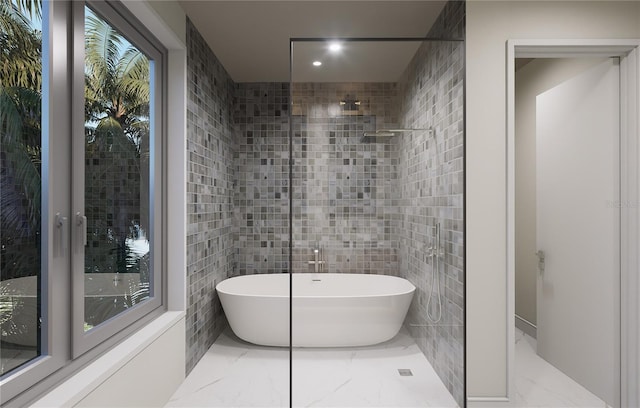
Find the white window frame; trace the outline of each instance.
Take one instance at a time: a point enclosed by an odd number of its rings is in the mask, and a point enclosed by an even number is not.
[[[84,123],[84,67],[84,32],[85,4],[117,30],[132,44],[149,57],[152,72],[150,77],[153,97],[150,104],[150,154],[153,159],[150,163],[149,182],[151,200],[149,210],[150,226],[149,237],[151,245],[151,268],[152,272],[149,298],[88,331],[84,330],[85,263],[83,247],[84,243],[83,229],[72,222],[71,254],[72,258],[72,332],[73,358],[79,356],[163,305],[162,285],[163,247],[162,220],[164,183],[156,181],[165,179],[162,174],[163,118],[164,97],[163,92],[167,51],[143,29],[135,29],[131,22],[132,16],[126,17],[127,10],[118,3],[88,0],[87,2],[72,2],[73,23],[73,31],[72,35],[74,47],[73,57],[72,144],[72,214],[84,214],[84,190],[85,186],[84,169],[85,134]]]
[[[161,68],[154,76],[156,114],[152,126],[155,139],[150,183],[154,206],[150,211],[153,233],[152,262],[154,273],[152,297],[90,331],[84,333],[84,268],[74,270],[74,244],[83,241],[72,221],[75,205],[72,185],[79,183],[77,176],[73,178],[72,140],[80,140],[84,152],[84,2],[52,1],[43,0],[42,124],[42,227],[41,302],[42,306],[41,355],[0,378],[0,405],[22,406],[48,390],[91,362],[166,311],[167,300],[166,201],[166,174],[167,84],[168,52],[120,2],[87,1],[88,5],[128,38],[133,44],[155,60],[155,68]],[[65,219],[62,230],[54,226],[57,213]],[[78,308],[82,308],[82,323],[79,328],[72,325],[78,325]],[[84,178],[80,184],[84,190]]]

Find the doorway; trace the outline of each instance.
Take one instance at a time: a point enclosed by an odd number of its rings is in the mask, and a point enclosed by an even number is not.
[[[515,221],[515,322],[516,328],[515,363],[517,399],[522,405],[551,406],[619,406],[620,283],[620,209],[618,205],[620,191],[619,58],[541,58],[516,60],[515,134]]]
[[[516,99],[515,74],[516,58],[570,58],[581,57],[620,58],[620,121],[620,144],[618,150],[620,154],[620,188],[619,201],[612,200],[609,205],[619,210],[620,270],[619,297],[614,300],[620,311],[619,341],[620,347],[620,380],[617,394],[620,400],[612,405],[637,406],[640,399],[638,387],[638,373],[640,365],[638,354],[638,294],[639,290],[637,249],[638,245],[638,204],[638,168],[638,103],[640,70],[638,60],[639,40],[509,40],[507,46],[507,166],[507,270],[508,289],[507,293],[508,373],[508,394],[511,401],[515,400],[517,380],[515,358],[515,347],[516,331],[514,322],[516,299],[515,279],[516,263],[516,214],[515,205],[517,188],[516,179],[516,120],[515,103]],[[598,232],[586,230],[583,235],[594,235]],[[590,317],[586,316],[586,325],[591,323]],[[573,156],[566,159],[573,163]]]

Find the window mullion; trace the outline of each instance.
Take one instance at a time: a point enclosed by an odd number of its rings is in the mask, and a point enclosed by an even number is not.
[[[71,267],[70,271],[71,281],[71,318],[72,348],[73,358],[76,358],[88,348],[80,348],[84,331],[84,273],[85,253],[84,246],[86,226],[86,219],[84,195],[85,191],[85,137],[84,133],[85,113],[85,74],[84,70],[85,52],[85,25],[84,2],[74,1],[71,8],[72,18],[72,25],[71,40],[73,52],[70,60],[72,73],[71,82],[71,129],[72,139],[70,144],[72,153],[70,160],[72,168],[72,176],[70,180],[72,201],[71,205],[73,222],[72,235]]]

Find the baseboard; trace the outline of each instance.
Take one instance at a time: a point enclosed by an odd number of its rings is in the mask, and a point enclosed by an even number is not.
[[[506,397],[467,397],[467,406],[470,408],[487,408],[510,407],[511,405],[509,399]]]
[[[515,317],[515,326],[526,334],[534,338],[534,339],[537,338],[537,329],[536,325],[521,317],[516,314]]]

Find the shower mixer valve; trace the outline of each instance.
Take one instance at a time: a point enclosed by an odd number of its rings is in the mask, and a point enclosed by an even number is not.
[[[440,258],[444,257],[445,253],[444,249],[441,244],[440,224],[439,223],[435,225],[435,237],[432,241],[431,245],[427,249],[427,257],[436,257]]]
[[[442,258],[445,254],[444,249],[443,249],[437,245],[435,246],[431,245],[433,246],[428,247],[427,250],[427,257],[436,257]]]
[[[322,272],[324,268],[325,261],[323,260],[324,256],[324,252],[320,246],[316,246],[313,251],[314,255],[314,259],[309,261],[308,262],[309,265],[314,265],[314,271],[315,273]]]

